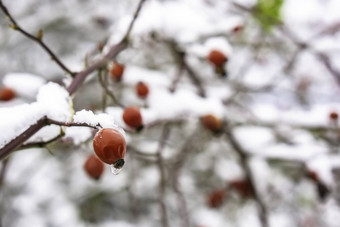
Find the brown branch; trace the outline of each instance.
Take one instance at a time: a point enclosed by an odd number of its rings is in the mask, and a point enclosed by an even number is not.
[[[140,0],[140,1],[135,12],[133,16],[133,18],[129,25],[125,35],[123,39],[124,40],[128,40],[131,32],[136,20],[138,17],[140,12],[143,5],[146,0]]]
[[[256,185],[254,177],[253,179],[252,171],[249,165],[249,160],[248,152],[246,152],[236,139],[230,127],[228,122],[225,122],[224,132],[228,139],[231,145],[238,155],[240,160],[240,164],[244,170],[246,179],[250,187],[250,189],[254,197],[255,202],[256,200],[260,220],[263,227],[268,227],[268,219],[267,210],[263,201],[262,200],[260,195],[256,189]]]
[[[96,129],[101,126],[99,124],[95,126],[84,123],[68,122],[62,122],[47,118],[46,116],[45,116],[40,119],[33,125],[32,125],[26,130],[21,134],[6,145],[1,149],[0,150],[0,160],[4,158],[14,150],[18,149],[23,143],[38,131],[45,126],[52,125],[56,125],[68,127],[78,126],[79,127],[89,127],[95,129]]]
[[[6,173],[6,171],[8,167],[9,161],[11,159],[7,158],[3,160],[2,163],[1,169],[0,172],[0,190],[1,190],[3,186],[4,180]]]
[[[165,146],[167,140],[170,134],[170,128],[168,124],[165,124],[162,131],[161,136],[159,140],[159,144],[156,154],[157,152],[157,163],[160,174],[159,191],[159,202],[161,214],[161,217],[162,227],[167,227],[169,226],[167,217],[166,208],[166,203],[165,199],[166,191],[166,177],[164,161],[162,156],[162,152]]]
[[[45,43],[42,39],[43,34],[41,30],[38,32],[37,36],[35,36],[29,33],[21,27],[10,13],[5,5],[4,5],[2,0],[0,0],[0,7],[4,13],[11,23],[10,27],[18,31],[28,38],[35,42],[43,48],[48,54],[51,58],[51,59],[55,61],[58,66],[64,71],[74,77],[76,73],[73,72],[67,67],[65,65],[57,56]]]
[[[182,190],[181,189],[179,179],[182,170],[186,162],[189,158],[189,157],[195,150],[192,146],[193,143],[196,143],[197,139],[197,133],[200,133],[200,130],[194,130],[192,134],[187,138],[186,137],[185,141],[180,150],[177,157],[175,157],[174,162],[171,168],[173,169],[172,184],[175,193],[177,198],[178,213],[181,219],[182,223],[182,227],[186,227],[190,226],[189,212],[188,212],[186,200]]]
[[[18,149],[22,150],[20,149],[25,149],[37,147],[40,148],[44,147],[53,142],[56,141],[61,138],[66,134],[64,132],[61,128],[60,134],[49,140],[45,141],[37,142],[33,142],[27,143],[23,145]]]
[[[181,50],[175,42],[176,41],[168,41],[169,44],[173,50],[176,57],[179,63],[180,68],[183,68],[188,74],[189,78],[197,88],[198,90],[199,95],[202,97],[206,97],[206,93],[201,81],[196,73],[187,62],[185,58],[186,57],[186,53]]]

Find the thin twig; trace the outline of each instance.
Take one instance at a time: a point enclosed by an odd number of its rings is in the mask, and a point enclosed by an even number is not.
[[[118,101],[118,100],[115,95],[108,87],[103,78],[103,77],[107,78],[106,77],[105,75],[103,76],[102,70],[99,70],[98,75],[99,80],[101,87],[104,89],[105,95],[106,98],[106,95],[110,97],[114,103],[123,108],[125,107]],[[103,106],[105,106],[104,104]]]
[[[5,5],[4,5],[2,0],[0,0],[0,7],[4,13],[11,23],[12,23],[10,27],[18,31],[28,38],[35,42],[43,48],[48,54],[51,58],[51,59],[55,61],[57,65],[62,68],[62,70],[69,74],[73,77],[77,74],[73,72],[67,67],[65,65],[50,48],[46,45],[42,39],[42,31],[40,30],[37,36],[35,36],[29,33],[21,27],[10,13]]]
[[[125,35],[123,39],[124,40],[128,40],[131,32],[136,20],[138,17],[143,5],[146,0],[141,0],[138,5],[136,10],[133,16],[133,18],[130,24],[129,25]]]
[[[194,148],[193,150],[192,144],[196,142],[197,136],[196,138],[197,133],[202,133],[198,130],[194,130],[192,134],[187,138],[186,137],[185,142],[182,146],[172,166],[173,172],[172,181],[174,192],[176,193],[177,199],[178,209],[178,213],[181,218],[182,223],[182,227],[186,227],[190,226],[189,212],[188,212],[186,200],[183,192],[180,186],[179,178],[181,173],[181,171],[189,157],[195,150]]]
[[[6,170],[7,170],[10,158],[7,158],[3,160],[2,163],[1,169],[0,172],[0,191],[2,188],[4,183],[4,179],[6,174]]]
[[[21,146],[19,149],[25,149],[37,147],[40,148],[44,147],[51,143],[56,141],[61,138],[65,135],[64,131],[61,129],[59,134],[53,138],[49,140],[40,142],[33,142],[27,143]]]
[[[240,160],[240,164],[244,170],[246,179],[249,184],[251,190],[258,207],[260,222],[261,220],[262,227],[268,227],[268,219],[267,210],[263,201],[261,197],[256,189],[255,184],[256,184],[252,174],[252,170],[250,169],[249,162],[249,158],[248,154],[236,139],[230,127],[228,122],[226,122],[224,132],[228,139],[231,145],[238,155]]]
[[[165,146],[167,140],[170,134],[170,129],[169,124],[165,124],[162,131],[161,136],[159,140],[159,144],[156,154],[157,152],[157,163],[160,174],[159,191],[159,202],[161,214],[161,217],[162,227],[167,227],[169,226],[167,217],[166,206],[165,198],[166,194],[166,176],[164,162],[162,155],[162,152]]]

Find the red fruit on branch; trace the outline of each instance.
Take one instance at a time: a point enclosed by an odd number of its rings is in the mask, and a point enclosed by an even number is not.
[[[236,179],[229,182],[229,183],[231,187],[232,188],[236,190],[243,198],[247,198],[253,195],[252,190],[249,182],[243,179]]]
[[[110,71],[111,77],[116,81],[120,81],[122,77],[124,72],[125,66],[116,62],[114,62],[114,64],[111,70]]]
[[[126,124],[132,128],[137,129],[137,131],[141,130],[143,128],[142,117],[142,116],[139,109],[135,107],[129,107],[125,109],[123,113],[123,119]]]
[[[16,95],[14,91],[15,90],[13,90],[10,88],[4,87],[0,89],[0,100],[3,101],[9,101],[13,99],[13,97],[14,99]]]
[[[143,82],[138,82],[136,85],[135,89],[137,94],[140,98],[146,98],[149,92],[149,89],[147,85]]]
[[[94,138],[93,143],[94,150],[99,159],[105,163],[109,164],[113,164],[116,165],[116,163],[120,163],[120,169],[124,164],[124,159],[126,151],[126,142],[124,137],[118,130],[111,128],[104,128],[97,132]]]
[[[84,169],[87,174],[92,178],[96,180],[99,180],[104,171],[104,166],[103,162],[98,159],[95,155],[90,155],[87,159],[84,165]]]
[[[334,111],[333,111],[329,113],[329,118],[334,121],[337,121],[338,119],[338,113]]]
[[[232,30],[235,34],[236,33],[242,30],[243,30],[243,26],[241,25],[237,25],[239,26],[235,26]]]
[[[223,67],[224,65],[227,61],[228,60],[225,54],[218,50],[214,49],[215,50],[211,50],[207,57],[207,60],[215,66],[218,67]]]
[[[221,132],[223,125],[222,126],[222,121],[218,118],[211,114],[207,114],[201,118],[201,121],[204,127],[209,130],[215,133]]]
[[[224,189],[218,189],[220,190],[216,190],[210,193],[207,198],[207,205],[212,208],[217,208],[221,207],[224,201],[225,195],[226,193]]]

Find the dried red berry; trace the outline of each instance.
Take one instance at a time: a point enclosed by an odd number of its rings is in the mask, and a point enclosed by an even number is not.
[[[216,190],[209,194],[207,198],[207,205],[212,208],[217,208],[221,207],[224,201],[225,195],[226,194],[225,190],[221,189],[217,190]]]
[[[104,166],[103,162],[98,159],[95,155],[90,155],[87,159],[84,165],[84,169],[87,174],[92,178],[96,180],[97,180],[100,178],[104,171]]]
[[[13,99],[13,97],[14,99],[16,95],[15,93],[11,88],[3,87],[4,88],[0,89],[0,100],[3,101],[9,101]]]
[[[135,89],[137,94],[140,98],[146,98],[149,92],[149,89],[147,85],[143,82],[138,82],[136,85]]]
[[[306,176],[315,182],[319,182],[319,177],[317,172],[313,170],[308,170],[306,174],[308,175]]]
[[[124,72],[125,66],[116,62],[115,62],[111,70],[110,69],[110,73],[112,77],[115,81],[120,81],[122,77]]]
[[[329,116],[330,119],[336,121],[338,120],[338,113],[334,111],[330,113]]]
[[[216,133],[221,131],[222,129],[222,124],[221,120],[217,118],[213,115],[211,114],[207,114],[201,118],[201,121],[204,127],[209,130]]]
[[[207,60],[217,67],[221,67],[224,66],[224,65],[227,61],[228,60],[224,53],[220,52],[222,51],[217,50],[213,49],[215,50],[211,50],[211,51],[207,57]]]
[[[235,34],[236,33],[242,30],[243,30],[243,26],[241,25],[237,25],[239,26],[235,26],[232,30]]]
[[[131,127],[138,130],[141,130],[143,126],[142,119],[142,117],[139,109],[135,107],[129,107],[125,109],[123,115],[123,119],[126,124]]]
[[[236,179],[229,182],[229,183],[231,187],[232,188],[234,189],[244,198],[250,197],[253,193],[252,192],[251,186],[250,186],[249,182],[243,179]]]
[[[114,164],[120,160],[125,158],[124,157],[126,152],[126,142],[124,137],[118,130],[111,128],[104,128],[97,132],[94,138],[93,143],[94,150],[99,159],[104,162],[108,164]]]

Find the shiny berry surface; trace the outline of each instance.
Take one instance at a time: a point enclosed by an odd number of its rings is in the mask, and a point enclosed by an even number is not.
[[[124,137],[118,130],[110,128],[104,128],[97,132],[94,138],[93,143],[94,150],[99,159],[104,162],[108,164],[113,164],[119,160],[120,159],[124,159],[124,158],[126,151],[126,142]]]

